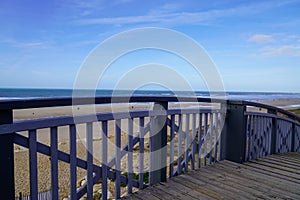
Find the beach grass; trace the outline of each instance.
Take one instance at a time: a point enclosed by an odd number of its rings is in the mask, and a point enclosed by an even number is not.
[[[300,116],[300,108],[297,108],[293,109],[289,109],[289,111],[299,116]]]

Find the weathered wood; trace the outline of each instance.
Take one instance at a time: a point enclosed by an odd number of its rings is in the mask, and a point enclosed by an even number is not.
[[[278,169],[278,167],[273,165],[271,166],[266,164],[262,162],[254,162],[250,161],[250,162],[245,163],[245,165],[254,166],[257,168],[258,168],[273,172],[274,173],[280,174],[288,177],[293,178],[296,180],[300,180],[300,175],[290,171],[287,170],[289,169]]]
[[[284,155],[286,156],[283,156],[280,154],[272,156],[269,157],[275,157],[279,160],[286,160],[296,163],[300,165],[300,158],[298,157],[296,157],[294,156],[300,153],[285,153]],[[288,154],[288,158],[287,156]]]
[[[181,199],[176,197],[175,197],[171,194],[167,193],[165,190],[161,190],[161,187],[154,185],[154,186],[149,188],[150,192],[151,190],[151,194],[152,194],[158,198],[163,199]]]
[[[37,199],[38,197],[38,181],[37,158],[37,131],[35,130],[30,130],[28,134],[29,134],[29,161],[30,179],[30,195],[32,199]]]
[[[182,199],[193,199],[197,198],[201,196],[201,194],[194,190],[181,184],[177,182],[176,181],[177,176],[174,180],[167,183],[166,182],[167,189],[168,187],[173,190],[171,191],[174,192],[174,190],[178,191],[177,196],[178,197],[180,197]]]
[[[172,198],[179,199],[191,199],[191,196],[188,196],[183,193],[182,193],[180,189],[179,190],[175,187],[172,187],[172,188],[168,185],[168,181],[167,183],[161,183],[156,185],[155,187],[159,188],[161,190],[165,192],[163,193],[167,193],[167,194],[172,196]],[[163,198],[168,199],[164,197],[166,196],[162,196],[162,200]],[[169,199],[171,199],[170,197]],[[166,189],[167,188],[169,189]]]
[[[225,184],[229,182],[234,184],[234,186],[232,186],[238,188],[236,189],[241,189],[240,186],[244,186],[250,189],[250,188],[253,190],[248,193],[252,193],[254,188],[254,196],[258,194],[263,195],[264,200],[265,199],[271,199],[275,196],[279,198],[287,199],[290,198],[294,199],[299,197],[299,193],[298,195],[291,192],[289,193],[282,193],[282,190],[286,187],[279,187],[272,185],[269,184],[269,180],[265,181],[267,179],[259,179],[259,182],[258,179],[260,177],[251,178],[251,172],[249,173],[248,171],[241,173],[242,172],[238,173],[238,170],[234,170],[231,168],[227,167],[223,167],[223,165],[216,164],[216,166],[214,166],[210,167],[210,171],[212,175],[213,174],[217,177],[225,181],[219,181]]]
[[[294,183],[298,184],[300,183],[299,180],[291,178],[292,177],[288,177],[284,175],[275,173],[271,170],[272,171],[268,170],[262,169],[255,166],[247,165],[247,163],[245,163],[244,162],[243,167],[248,168],[246,169],[252,172],[256,172],[278,178],[282,180],[286,180],[291,183]],[[241,166],[236,167],[239,168],[241,168]],[[225,160],[224,162],[226,162]]]
[[[288,163],[281,161],[269,159],[265,159],[264,158],[263,163],[265,163],[269,165],[274,165],[279,167],[277,168],[286,168],[290,170],[296,170],[296,174],[297,172],[299,175],[300,171],[300,166],[296,164],[292,163]]]
[[[69,136],[70,140],[69,144],[70,148],[70,198],[72,199],[76,199],[77,197],[76,189],[77,185],[77,168],[76,170],[77,163],[77,159],[76,154],[77,156],[76,141],[76,129],[75,125],[71,125],[69,128]]]
[[[205,195],[213,199],[225,199],[223,198],[231,199],[235,196],[234,192],[229,191],[219,187],[213,183],[215,183],[216,182],[205,181],[203,177],[199,178],[200,177],[195,177],[191,174],[189,175],[185,175],[187,176],[181,175],[184,177],[180,177],[180,182],[182,182],[182,184],[186,184],[190,185],[191,188],[198,191],[203,195]]]
[[[242,102],[230,102],[227,108],[229,112],[226,116],[225,123],[222,131],[221,140],[222,144],[221,145],[221,158],[239,163],[245,162],[246,158],[245,156],[246,152],[246,118],[247,118],[244,114],[246,110],[246,108],[243,104]]]
[[[149,194],[146,198],[154,196],[159,199],[300,199],[300,181],[299,170],[297,170],[300,165],[293,164],[293,162],[289,161],[289,157],[297,159],[300,158],[300,154],[291,154],[287,153],[282,155],[274,155],[269,158],[256,160],[254,161],[241,164],[225,160],[206,167],[171,178],[168,182],[150,187],[131,196],[130,199],[145,199],[144,195]],[[285,157],[285,163],[280,163],[281,158]]]
[[[270,163],[279,165],[284,166],[285,166],[289,167],[293,169],[297,169],[300,170],[299,162],[298,164],[294,162],[284,161],[286,160],[280,160],[268,157],[264,159],[264,161]]]
[[[222,162],[222,165],[220,165],[217,167],[223,170],[224,168],[228,168],[232,170],[231,172],[240,176],[244,176],[250,180],[252,180],[256,181],[262,185],[269,185],[269,186],[281,189],[284,188],[289,192],[291,192],[299,195],[300,193],[299,189],[299,185],[295,183],[281,178],[275,177],[271,175],[266,174],[256,171],[255,171],[244,166],[239,166],[236,168],[233,166],[225,162]],[[277,182],[276,186],[272,183]],[[288,189],[287,187],[286,189],[286,185],[289,185]]]
[[[161,182],[165,182],[167,178],[167,173],[166,169],[167,163],[167,151],[166,147],[167,143],[167,132],[166,115],[161,115],[163,116],[156,116],[151,118],[150,131],[150,172],[149,179],[150,185],[157,184],[155,183]],[[168,103],[164,102],[155,102],[153,110],[156,111],[162,111],[166,113],[168,109]]]
[[[58,131],[57,127],[54,127],[50,129],[51,131],[50,130],[51,153],[51,171],[52,171],[51,176],[51,180],[52,198],[54,199],[58,199],[59,197],[58,190],[59,192],[58,181]]]
[[[230,181],[227,180],[223,177],[217,177],[209,168],[208,171],[203,170],[203,172],[201,169],[201,173],[197,173],[195,177],[193,174],[193,179],[200,179],[200,178],[208,184],[210,184],[212,189],[216,191],[226,197],[230,197],[230,199],[255,199],[258,197],[252,192],[254,191],[250,191],[245,187],[240,185],[236,185]]]

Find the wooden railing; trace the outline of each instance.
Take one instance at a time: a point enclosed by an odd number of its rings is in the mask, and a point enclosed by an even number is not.
[[[102,198],[107,199],[109,190],[113,190],[114,198],[118,198],[170,178],[215,162],[221,159],[226,159],[237,162],[241,162],[275,153],[290,151],[300,152],[300,117],[274,107],[256,103],[243,101],[230,101],[205,98],[179,97],[135,97],[113,97],[98,97],[94,99],[82,98],[73,99],[69,98],[18,100],[9,101],[1,100],[0,105],[0,150],[1,180],[5,180],[0,188],[1,196],[10,199],[15,199],[14,156],[14,145],[19,145],[29,150],[30,197],[37,200],[39,190],[38,183],[38,153],[51,157],[51,183],[52,199],[59,199],[59,181],[58,162],[67,163],[70,171],[69,184],[70,199],[78,199],[87,194],[88,199],[93,199],[93,186],[101,181]],[[90,104],[91,100],[96,104],[123,103],[154,103],[153,110],[137,110],[126,112],[100,113],[75,116],[56,116],[49,118],[17,121],[13,121],[13,111],[20,109],[80,105]],[[86,155],[85,159],[78,156],[76,126],[85,125]],[[69,152],[64,152],[58,148],[58,137],[62,126],[68,126],[69,140]],[[49,128],[50,144],[45,144],[37,140],[38,130]],[[169,108],[173,102],[184,103],[207,103],[210,107],[197,106],[182,108]],[[86,181],[78,187],[77,182],[77,167],[86,171]],[[101,136],[101,145],[95,149],[94,133],[98,132]],[[100,162],[95,161],[94,157],[98,151],[102,152]],[[113,135],[113,148],[110,147],[111,143],[108,135]],[[94,124],[100,122],[101,127],[95,131]],[[121,133],[125,122],[126,124],[126,135]],[[28,134],[19,134],[22,130]],[[114,151],[112,155],[107,151]],[[113,134],[108,130],[114,130]],[[120,165],[126,165],[125,169]]]

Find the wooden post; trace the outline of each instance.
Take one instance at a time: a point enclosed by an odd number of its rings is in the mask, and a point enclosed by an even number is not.
[[[224,127],[222,131],[221,140],[221,159],[224,159],[239,163],[241,163],[245,161],[246,147],[246,118],[244,114],[246,110],[246,106],[243,105],[243,102],[231,102],[229,101],[227,105],[227,112]]]
[[[167,151],[166,147],[167,143],[167,127],[166,120],[167,116],[156,116],[158,117],[154,117],[151,119],[150,132],[151,136],[150,147],[150,185],[152,185],[161,182],[166,182],[167,176],[166,168],[167,162]],[[168,102],[155,102],[153,110],[165,110],[165,112],[168,108]]]
[[[1,182],[0,191],[1,199],[15,199],[14,175],[14,152],[13,137],[13,133],[9,134],[1,134],[0,137],[0,172]],[[8,124],[13,123],[13,114],[12,110],[0,110],[0,124]]]

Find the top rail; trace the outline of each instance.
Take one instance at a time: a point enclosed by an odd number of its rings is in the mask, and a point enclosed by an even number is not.
[[[132,103],[155,102],[209,102],[207,103],[214,102],[219,103],[226,102],[226,100],[215,99],[211,98],[193,97],[182,96],[178,97],[162,96],[101,96],[97,97],[73,97],[75,98],[70,97],[48,98],[38,98],[18,99],[14,99],[0,100],[0,110],[13,109],[39,108],[44,107],[57,107],[62,106],[83,105],[98,104],[121,103]]]
[[[166,102],[164,103],[173,102],[192,102],[213,103],[217,103],[235,105],[251,106],[266,109],[272,113],[280,113],[285,115],[290,118],[295,120],[300,121],[300,116],[299,116],[281,108],[256,102],[235,100],[222,99],[214,98],[194,97],[186,96],[99,96],[97,97],[70,97],[48,98],[38,98],[18,99],[14,99],[0,100],[0,110],[26,109],[29,108],[55,107],[65,106],[80,105],[102,104],[119,103],[132,103],[155,102]]]

